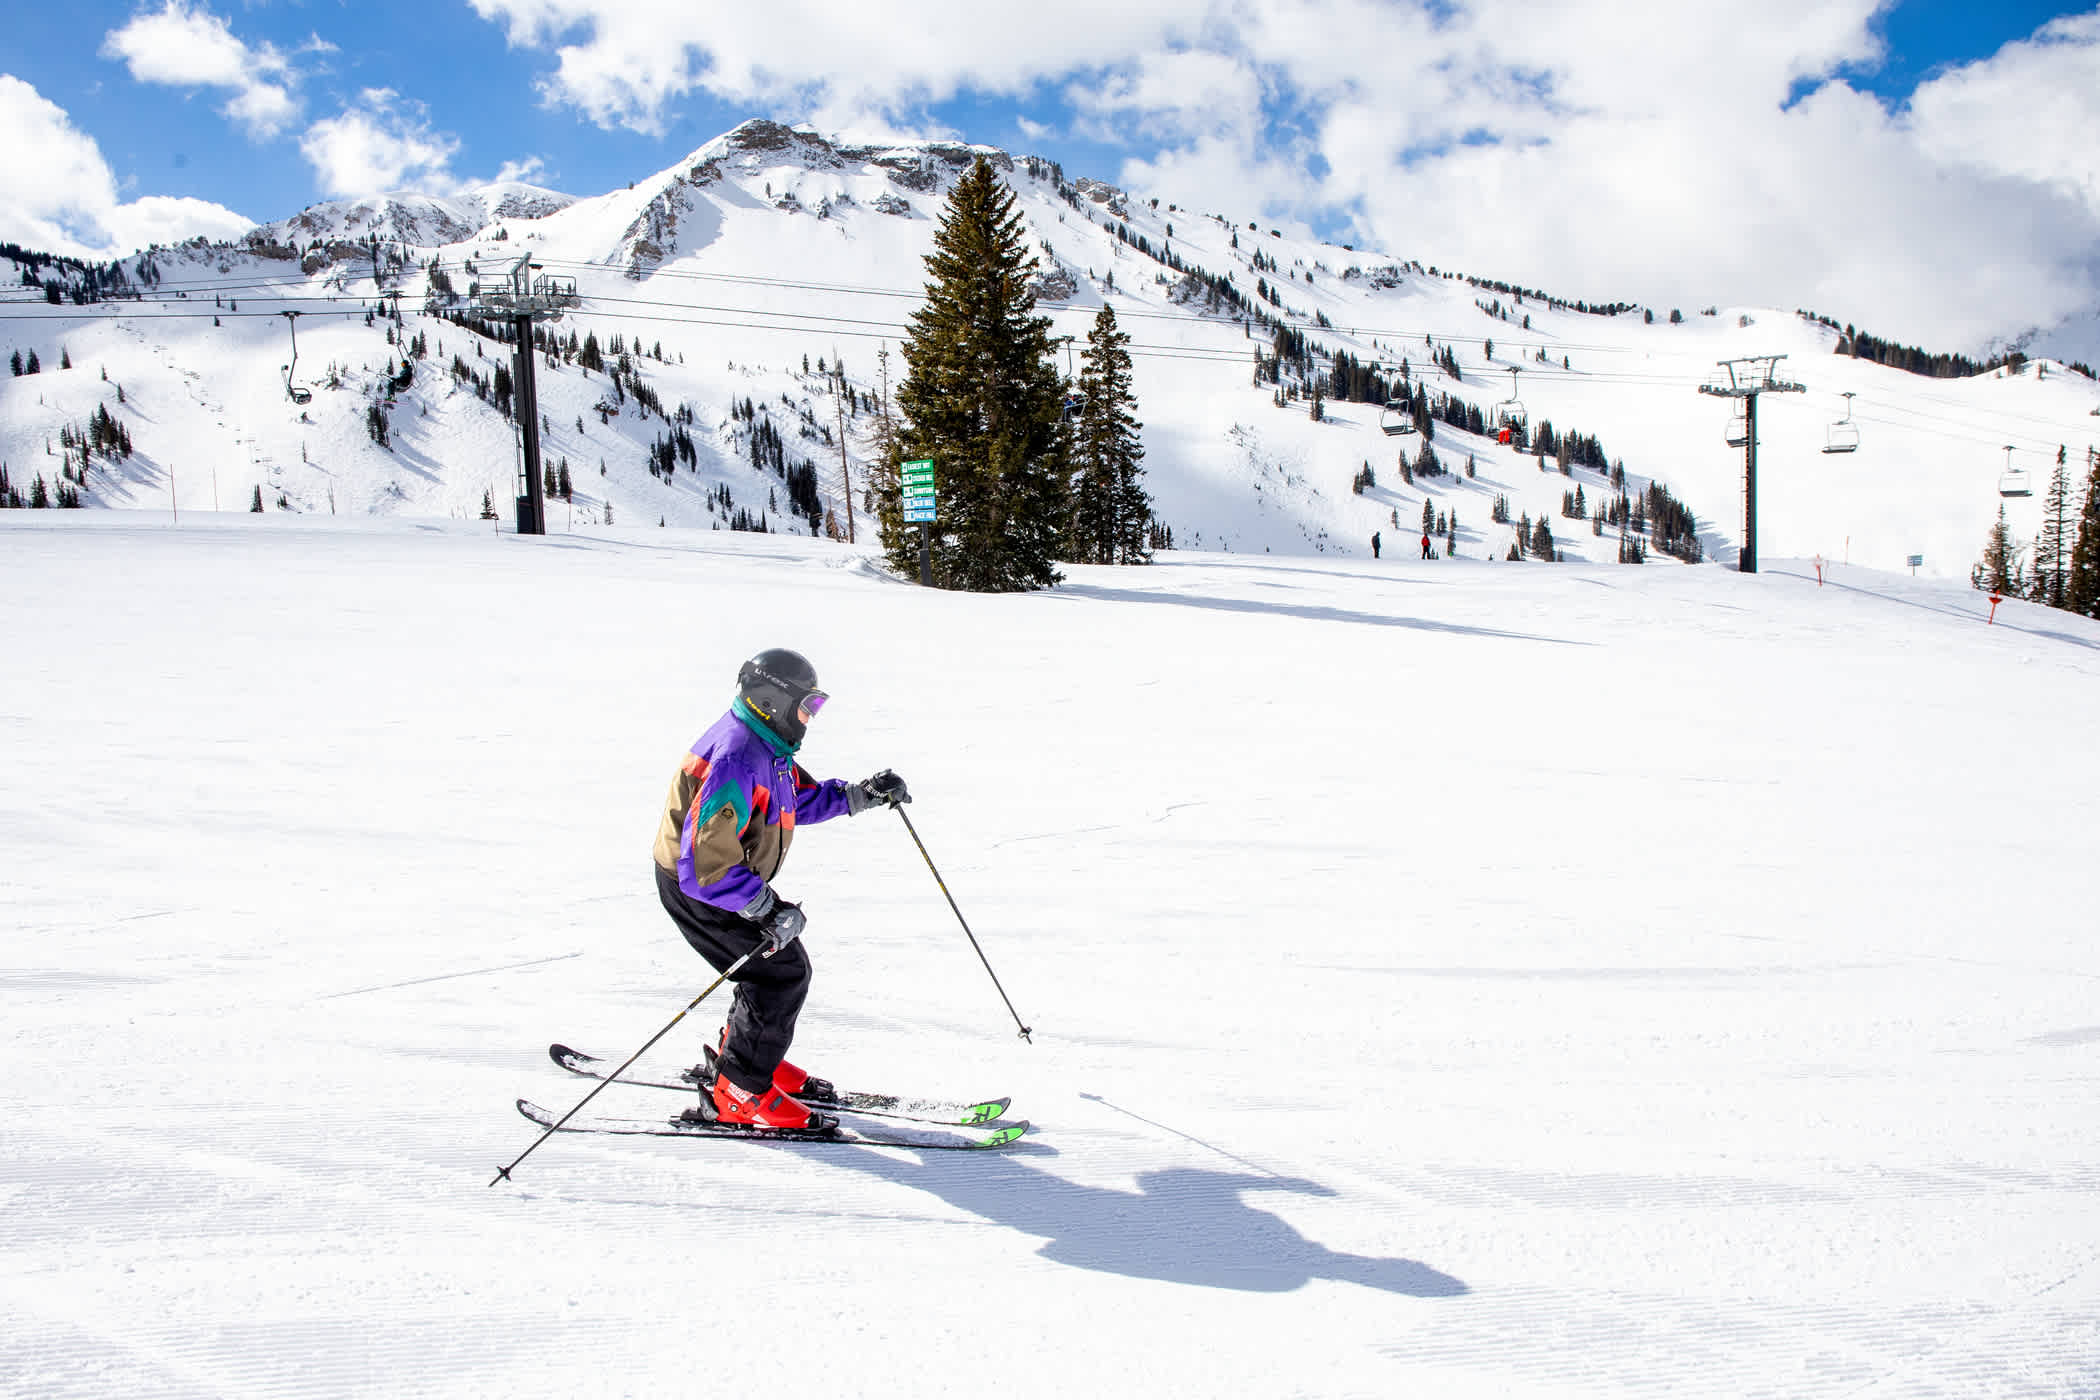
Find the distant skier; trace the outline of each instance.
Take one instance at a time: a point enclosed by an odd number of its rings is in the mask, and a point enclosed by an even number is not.
[[[1375,559],[1379,558],[1381,553],[1382,542],[1380,533],[1374,531],[1371,542]]]
[[[794,759],[810,721],[827,701],[811,664],[796,651],[769,648],[742,665],[732,708],[691,746],[671,784],[653,850],[660,900],[689,945],[720,973],[754,950],[760,954],[737,972],[735,997],[722,1033],[710,1097],[720,1120],[774,1129],[825,1129],[837,1120],[812,1112],[804,1102],[836,1099],[834,1087],[785,1061],[813,971],[799,939],[807,923],[801,907],[780,897],[771,884],[783,863],[796,828],[911,800],[905,781],[888,769],[858,783],[813,779]]]
[[[1426,559],[1432,559],[1432,544],[1430,534],[1425,530],[1421,538],[1421,558]]]

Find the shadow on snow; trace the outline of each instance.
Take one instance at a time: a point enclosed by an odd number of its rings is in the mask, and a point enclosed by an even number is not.
[[[1035,1142],[1005,1153],[930,1155],[919,1163],[885,1153],[840,1154],[838,1164],[936,1195],[957,1208],[1023,1233],[1046,1238],[1040,1255],[1071,1267],[1135,1278],[1260,1293],[1291,1292],[1316,1279],[1329,1279],[1414,1297],[1456,1297],[1470,1292],[1463,1282],[1417,1261],[1340,1253],[1307,1239],[1282,1219],[1249,1203],[1247,1193],[1261,1190],[1330,1198],[1337,1193],[1314,1182],[1266,1174],[1175,1167],[1140,1174],[1135,1192],[1079,1184],[1027,1164],[1029,1159],[1056,1155],[1054,1149]]]
[[[1392,627],[1451,634],[1562,645],[1589,646],[1593,643],[1460,624],[1435,622],[1416,617],[1355,611],[1324,605],[1296,604],[1119,589],[1066,582],[1040,596],[1052,598],[1079,598],[1109,602],[1164,604],[1230,612],[1287,616],[1307,620]]]

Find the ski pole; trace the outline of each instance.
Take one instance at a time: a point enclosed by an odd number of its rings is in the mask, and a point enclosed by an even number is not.
[[[1023,1023],[972,932],[908,816],[899,804],[892,802],[891,806],[901,818],[961,925],[1018,1027],[1021,1038],[1032,1044],[1032,1029]]]
[[[754,957],[758,955],[758,948],[733,963],[668,1023],[616,1070],[609,1074],[554,1124],[507,1166],[501,1168],[489,1184],[492,1188],[498,1181],[509,1180],[511,1171],[604,1089],[619,1078],[637,1060],[667,1034],[688,1014]]]

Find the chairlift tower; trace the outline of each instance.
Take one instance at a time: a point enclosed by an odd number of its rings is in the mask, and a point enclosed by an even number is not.
[[[1745,492],[1744,542],[1739,553],[1739,572],[1756,573],[1756,536],[1757,400],[1762,393],[1805,393],[1805,385],[1778,378],[1779,362],[1788,356],[1772,355],[1720,361],[1715,376],[1699,388],[1700,393],[1739,401],[1744,412]]]
[[[556,321],[580,302],[574,277],[531,276],[540,266],[527,255],[519,258],[511,271],[508,283],[484,288],[469,312],[491,319],[509,320],[515,331],[513,409],[520,431],[523,483],[516,499],[517,529],[519,534],[545,535],[545,507],[535,369],[536,363],[533,329],[535,323]]]

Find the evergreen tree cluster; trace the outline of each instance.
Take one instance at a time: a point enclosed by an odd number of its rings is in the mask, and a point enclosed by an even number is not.
[[[1110,313],[1096,318],[1073,418],[1066,415],[1067,387],[1058,376],[1048,317],[1036,315],[1030,281],[1041,265],[1027,250],[1016,200],[982,158],[955,185],[925,264],[929,274],[925,302],[914,315],[904,348],[908,371],[897,393],[902,417],[876,483],[877,518],[889,563],[901,574],[916,573],[920,534],[905,524],[897,486],[902,461],[926,458],[935,462],[939,517],[926,536],[933,582],[942,587],[982,591],[1014,591],[1054,585],[1059,554],[1130,561],[1150,548],[1150,507],[1136,481],[1134,400],[1128,395],[1127,344]]]
[[[1330,399],[1343,402],[1383,404],[1387,402],[1391,388],[1398,383],[1397,379],[1391,381],[1374,366],[1368,366],[1347,351],[1337,351],[1330,362],[1326,393]]]
[[[1803,310],[1797,313],[1804,319],[1840,332],[1834,353],[1898,369],[1918,376],[1934,378],[1964,378],[2005,367],[2017,370],[2026,363],[2025,353],[2014,351],[1979,362],[1959,353],[1934,352],[1881,339],[1850,324],[1841,326],[1834,318]]]
[[[81,508],[82,502],[79,487],[75,482],[70,464],[63,468],[61,478],[55,487],[47,482],[41,472],[34,477],[29,495],[25,498],[11,477],[5,463],[0,463],[0,508],[11,509]]]
[[[2042,529],[2034,542],[2032,568],[2027,567],[2026,548],[2014,539],[2002,504],[1987,537],[1983,555],[1971,572],[1972,585],[1987,592],[2026,600],[2100,619],[2100,449],[2088,449],[2084,487],[2080,490],[2070,474],[2067,450],[2061,447],[2044,500]]]
[[[2082,506],[2076,510],[2079,523],[2064,579],[2065,607],[2084,616],[2100,618],[2100,452],[2089,451],[2087,481],[2084,488]]]
[[[668,434],[658,436],[647,450],[647,465],[652,475],[668,481],[673,477],[677,466],[682,462],[690,469],[695,469],[697,464],[697,444],[681,422],[673,422]]]
[[[809,522],[812,535],[820,532],[825,512],[820,493],[816,466],[806,457],[791,463],[782,435],[772,422],[769,405],[758,405],[749,397],[731,406],[731,419],[746,424],[745,436],[753,467],[769,472],[785,481],[790,505],[790,513]],[[742,527],[732,522],[731,528],[769,529],[763,516],[746,515],[750,523]],[[733,504],[725,499],[722,504],[725,514],[733,510]],[[690,410],[681,406],[681,416],[690,417]],[[805,425],[804,437],[814,435]]]
[[[81,452],[83,470],[89,453],[97,453],[112,461],[130,458],[133,452],[133,443],[127,428],[110,413],[106,405],[99,404],[91,415],[85,432],[66,426],[61,428],[61,444]]]
[[[1615,316],[1635,309],[1634,304],[1622,302],[1595,303],[1579,300],[1572,301],[1499,281],[1466,275],[1462,279],[1476,289],[1491,291],[1510,296],[1518,307],[1525,305],[1527,297],[1531,301],[1554,309],[1594,315]],[[1502,312],[1501,319],[1509,319],[1508,312]]]

